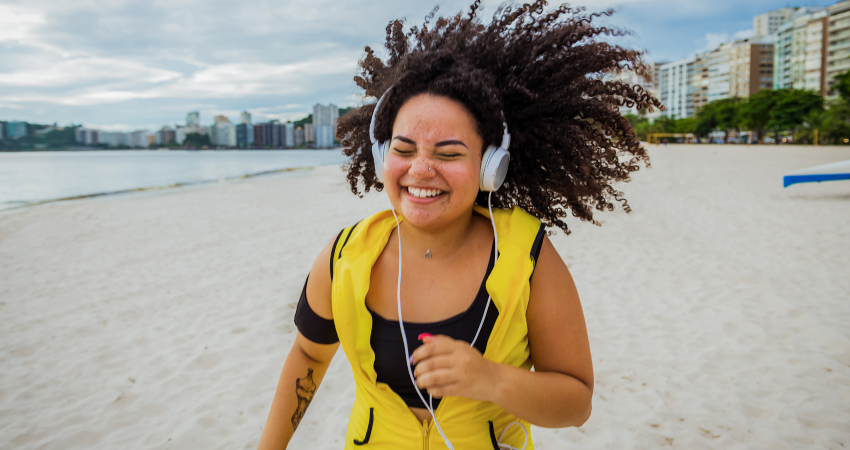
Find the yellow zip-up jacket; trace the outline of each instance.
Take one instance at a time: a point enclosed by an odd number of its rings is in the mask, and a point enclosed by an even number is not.
[[[390,234],[397,225],[390,210],[376,214],[343,231],[335,248],[333,257],[332,302],[334,322],[343,349],[351,365],[356,386],[356,396],[345,439],[345,449],[448,449],[431,421],[424,427],[400,397],[385,384],[377,382],[374,367],[375,354],[370,344],[372,320],[364,302],[369,289],[371,269],[387,243]],[[488,341],[484,359],[530,370],[532,366],[528,342],[526,314],[534,265],[531,255],[531,248],[540,226],[540,221],[517,207],[510,210],[493,210],[498,237],[498,260],[486,282],[486,288],[499,314]],[[491,402],[481,402],[457,396],[443,398],[435,412],[438,422],[456,450],[498,450],[497,439],[510,422],[519,422],[529,431],[530,425]],[[522,448],[525,438],[521,427],[511,426],[501,441],[516,448]],[[489,218],[488,209],[476,206],[474,211]],[[532,450],[534,446],[530,438],[526,449]]]

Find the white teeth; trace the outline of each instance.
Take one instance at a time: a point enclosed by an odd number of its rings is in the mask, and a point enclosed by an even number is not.
[[[420,198],[424,198],[433,197],[442,194],[443,191],[436,189],[420,189],[412,187],[408,187],[408,191],[412,196]]]

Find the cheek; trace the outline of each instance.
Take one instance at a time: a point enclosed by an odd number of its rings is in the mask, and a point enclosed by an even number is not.
[[[395,190],[397,189],[399,180],[402,176],[408,172],[410,168],[410,164],[405,160],[401,158],[391,158],[393,157],[387,159],[383,167],[383,172],[385,181],[384,183],[386,189]]]
[[[477,165],[465,164],[447,164],[440,168],[441,175],[452,188],[453,192],[461,197],[470,196],[474,198],[477,194],[479,186],[479,168]]]

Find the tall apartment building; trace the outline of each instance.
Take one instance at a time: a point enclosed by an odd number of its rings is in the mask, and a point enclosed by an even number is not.
[[[305,142],[310,142],[315,143],[315,128],[313,124],[314,123],[305,123],[304,126],[304,136]]]
[[[148,146],[147,141],[147,137],[150,133],[146,130],[138,130],[128,134],[128,146],[135,148],[142,148]]]
[[[249,148],[249,136],[253,137],[253,125],[244,123],[240,123],[235,126],[236,136],[236,146],[243,148]]]
[[[240,115],[240,123],[245,124],[251,124],[251,114],[246,111],[242,111]]]
[[[786,7],[781,9],[758,15],[753,18],[753,28],[755,36],[766,36],[775,34],[780,27],[780,26],[789,20],[795,12],[795,8],[790,8]]]
[[[327,106],[316,104],[313,109],[312,123],[315,125],[326,124],[331,124],[334,128],[339,115],[339,109],[335,104],[330,104]]]
[[[827,12],[824,8],[820,10],[802,15],[793,19],[792,46],[790,64],[791,87],[795,89],[805,89],[823,92],[824,70],[825,65],[824,56],[824,28]]]
[[[771,89],[773,85],[774,46],[773,37],[756,37],[723,44],[717,49],[710,52],[707,101],[709,102],[725,98],[738,97],[746,98],[762,89]]]
[[[181,145],[184,143],[186,136],[186,127],[178,125],[176,125],[174,130],[175,134],[175,142]]]
[[[837,96],[836,92],[832,91],[836,76],[850,70],[850,0],[846,0],[835,4],[828,7],[827,26],[825,34],[826,39],[825,58],[825,90],[831,98]]]
[[[328,124],[320,124],[315,126],[315,148],[329,148],[333,147],[334,141],[334,127],[332,124]]]
[[[685,118],[692,117],[694,112],[693,106],[694,98],[693,83],[694,57],[688,58],[658,66],[655,84],[658,98],[665,107],[665,111],[660,114],[674,118]]]
[[[289,148],[294,148],[295,146],[294,123],[288,122],[282,125],[282,131],[283,135],[281,141],[282,139],[282,146]]]
[[[186,125],[189,126],[196,125],[200,126],[200,121],[199,112],[188,112],[186,118]]]
[[[294,139],[295,147],[297,147],[305,143],[304,134],[304,129],[301,127],[296,127],[294,131]]]
[[[7,121],[6,124],[6,136],[10,139],[16,139],[27,136],[27,123],[20,121]]]
[[[704,52],[695,55],[691,70],[692,74],[691,83],[692,97],[693,95],[692,106],[693,113],[695,113],[708,103],[709,68],[710,64],[711,52]]]
[[[236,131],[235,126],[226,116],[220,115],[215,117],[215,122],[210,131],[210,141],[212,145],[231,147],[236,147]]]

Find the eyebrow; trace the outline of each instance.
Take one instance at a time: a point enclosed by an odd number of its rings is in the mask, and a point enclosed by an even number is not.
[[[453,145],[460,145],[466,148],[468,148],[462,141],[458,140],[444,140],[446,141],[441,141],[435,144],[435,147],[439,147]],[[412,145],[416,145],[416,142],[406,137],[399,135],[393,138],[394,140],[398,140]]]

